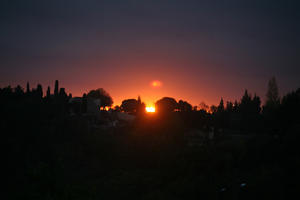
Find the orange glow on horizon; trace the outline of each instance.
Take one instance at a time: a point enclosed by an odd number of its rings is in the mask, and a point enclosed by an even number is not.
[[[102,84],[92,83],[84,85],[70,85],[62,84],[64,87],[71,88],[66,91],[73,94],[73,98],[77,96],[82,97],[83,93],[87,93],[91,90],[101,87],[99,85],[105,89],[112,97],[114,102],[112,106],[121,105],[123,100],[130,99],[136,99],[138,95],[141,97],[141,101],[146,104],[147,107],[155,106],[155,102],[160,99],[164,97],[171,97],[178,101],[181,99],[188,102],[194,106],[199,106],[199,103],[204,102],[208,105],[218,105],[220,101],[219,96],[227,96],[222,93],[217,93],[212,84],[210,87],[202,85],[192,85],[189,87],[185,87],[186,82],[183,80],[177,81],[171,78],[154,79],[150,77],[142,78],[140,80],[126,80],[126,84]],[[238,96],[236,97],[232,95],[229,100],[241,98]]]
[[[155,107],[151,106],[152,107],[148,107],[144,108],[146,109],[146,112],[150,113],[154,113],[155,111]]]

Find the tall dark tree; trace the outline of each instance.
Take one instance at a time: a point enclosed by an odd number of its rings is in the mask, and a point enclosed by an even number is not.
[[[239,104],[237,100],[236,99],[233,105],[233,112],[237,113],[239,109]]]
[[[242,95],[241,101],[239,106],[239,110],[242,115],[248,115],[251,111],[252,103],[252,99],[250,94],[248,94],[248,90],[246,89],[243,96]]]
[[[37,85],[36,93],[37,97],[41,99],[43,96],[43,92],[42,85],[40,84]]]
[[[142,103],[141,98],[139,95],[137,100],[138,104],[141,104]]]
[[[81,107],[80,112],[85,113],[87,112],[87,96],[84,92],[82,99]]]
[[[299,116],[300,110],[300,88],[299,88],[295,91],[293,91],[284,96],[283,96],[281,104],[280,113],[281,114],[280,119],[282,120],[279,120],[283,123],[282,125],[284,129],[287,129],[296,124],[300,124],[300,120]]]
[[[231,113],[232,111],[233,113],[234,107],[234,106],[232,102],[231,101],[227,101],[226,107],[226,111]]]
[[[30,92],[30,87],[29,82],[27,82],[26,87],[26,93],[29,94]]]
[[[145,111],[145,106],[146,108],[145,103],[143,103],[140,96],[138,96],[137,103],[137,114],[143,114]]]
[[[47,91],[46,97],[48,100],[51,96],[50,86],[48,86]]]
[[[225,108],[224,110],[224,102],[222,97],[221,99],[217,109],[217,112],[221,113],[224,112]]]
[[[251,93],[250,95],[246,89],[245,92],[241,99],[241,101],[239,105],[238,106],[238,111],[240,119],[240,122],[236,125],[239,126],[244,130],[257,130],[258,127],[260,122],[260,118],[261,102],[260,98],[255,94],[253,98],[252,99]]]
[[[255,94],[252,101],[253,107],[253,112],[257,114],[259,114],[261,110],[261,102],[260,97]]]
[[[57,79],[55,82],[54,95],[56,98],[59,94],[59,83]]]
[[[67,97],[67,95],[65,91],[65,88],[60,88],[59,95],[60,98],[62,99],[66,99]]]
[[[216,113],[214,113],[214,120],[215,118],[214,122],[215,126],[222,128],[221,127],[223,128],[225,123],[225,114],[224,101],[222,97],[218,106],[217,105]]]

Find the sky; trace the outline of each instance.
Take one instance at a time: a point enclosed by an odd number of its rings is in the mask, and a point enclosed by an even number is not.
[[[281,96],[300,87],[300,1],[278,0],[203,0],[89,0],[2,0],[0,6],[0,87],[20,84],[25,88],[27,80],[33,88],[40,82],[45,89],[49,84],[53,93],[55,79],[60,81],[60,85],[75,96],[79,96],[92,89],[103,88],[109,92],[116,104],[120,104],[124,99],[141,97],[148,105],[165,96],[173,97],[177,100],[182,99],[196,105],[202,102],[209,104],[218,104],[222,96],[225,101],[240,99],[246,88],[251,94],[257,93],[264,100],[268,81],[272,76],[276,76]],[[152,81],[159,81],[159,86],[153,87]]]

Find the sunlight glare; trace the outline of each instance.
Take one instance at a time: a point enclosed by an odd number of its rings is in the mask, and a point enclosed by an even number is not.
[[[146,112],[153,113],[155,112],[155,107],[146,107]]]
[[[152,87],[157,88],[158,88],[162,86],[162,82],[157,80],[151,82]]]

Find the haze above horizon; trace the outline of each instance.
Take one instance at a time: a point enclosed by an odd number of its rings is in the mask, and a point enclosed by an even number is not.
[[[274,75],[277,79],[281,96],[300,86],[300,59],[299,54],[300,16],[299,12],[300,6],[299,1],[285,1],[249,0],[243,1],[231,0],[224,2],[167,0],[141,1],[131,0],[73,1],[69,0],[35,1],[16,1],[0,2],[0,23],[1,27],[0,38],[0,87],[21,84],[24,88],[28,80],[33,88],[40,82],[45,88],[49,85],[53,91],[54,81],[58,79],[62,87],[75,96],[80,96],[92,89],[103,88],[109,92],[117,105],[123,100],[140,96],[148,105],[163,97],[168,96],[185,100],[196,106],[202,101],[208,104],[218,104],[222,96],[226,100],[240,99],[246,88],[251,94],[257,93],[264,100],[268,80]]]

